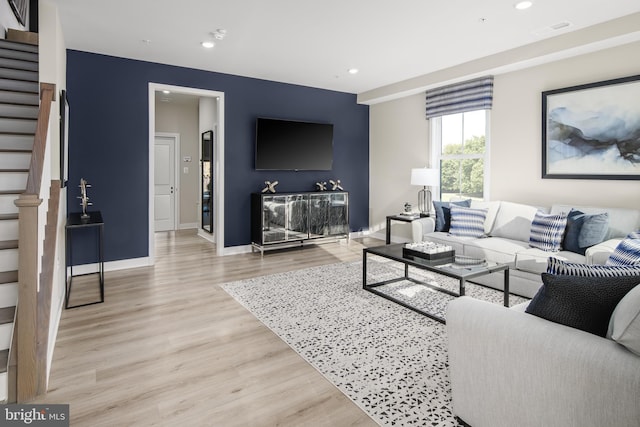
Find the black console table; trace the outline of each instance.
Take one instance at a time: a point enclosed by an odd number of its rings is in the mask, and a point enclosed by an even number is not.
[[[103,242],[104,224],[100,210],[93,212],[88,212],[89,218],[82,218],[82,213],[70,213],[67,218],[66,229],[66,259],[65,266],[69,266],[65,270],[65,309],[80,307],[104,302],[104,246]],[[73,275],[73,257],[72,232],[82,228],[97,228],[97,237],[96,241],[98,250],[98,260],[99,268],[97,272]],[[73,277],[82,276],[92,274],[99,274],[100,300],[71,306],[69,306],[69,300],[72,288]]]

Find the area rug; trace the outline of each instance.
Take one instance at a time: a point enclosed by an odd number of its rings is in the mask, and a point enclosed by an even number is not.
[[[451,411],[451,394],[449,381],[445,325],[417,313],[362,289],[362,262],[333,264],[224,284],[222,288],[245,307],[380,425],[459,426]],[[423,292],[412,282],[397,282],[387,287],[389,292],[427,308],[440,310],[443,315],[449,297],[441,293]],[[401,264],[370,259],[367,265],[369,282],[382,281],[402,275]],[[501,304],[503,297],[502,292],[467,283],[467,295]],[[444,286],[456,288],[456,280],[413,269],[410,274],[423,280],[433,280]],[[514,296],[511,305],[525,300]]]

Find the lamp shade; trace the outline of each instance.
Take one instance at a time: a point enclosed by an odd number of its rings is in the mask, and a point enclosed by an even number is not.
[[[413,168],[411,171],[411,185],[428,186],[439,186],[439,178],[440,178],[438,169],[424,168]]]

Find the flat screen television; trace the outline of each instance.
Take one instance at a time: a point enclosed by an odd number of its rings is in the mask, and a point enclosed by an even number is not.
[[[255,165],[256,170],[332,170],[333,156],[333,124],[263,118],[258,118],[256,124]]]

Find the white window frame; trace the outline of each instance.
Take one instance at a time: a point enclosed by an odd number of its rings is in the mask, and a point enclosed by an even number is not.
[[[490,201],[490,155],[491,139],[490,134],[491,110],[485,110],[485,149],[483,161],[484,161],[483,201]],[[431,148],[432,168],[440,168],[442,148],[442,117],[434,117],[430,119],[431,139]],[[462,154],[450,157],[452,159],[471,159],[478,158],[478,154]],[[441,200],[441,194],[440,185],[434,189],[434,200]]]

